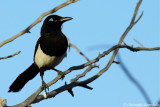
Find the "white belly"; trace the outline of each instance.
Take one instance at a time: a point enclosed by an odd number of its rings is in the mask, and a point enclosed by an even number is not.
[[[35,62],[39,68],[44,67],[54,67],[58,65],[63,59],[66,55],[66,53],[59,57],[51,56],[47,55],[44,53],[43,52],[40,47],[40,46],[39,44],[37,51],[35,55]]]

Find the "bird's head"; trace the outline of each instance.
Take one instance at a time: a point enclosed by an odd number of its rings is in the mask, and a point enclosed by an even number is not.
[[[49,16],[45,19],[41,29],[41,32],[48,32],[49,30],[49,32],[53,30],[61,30],[61,27],[63,23],[72,19],[71,17],[63,17],[56,15],[51,15]]]

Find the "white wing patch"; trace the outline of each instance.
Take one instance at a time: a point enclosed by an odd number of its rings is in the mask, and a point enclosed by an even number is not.
[[[52,18],[50,18],[49,21],[53,22],[55,20]]]

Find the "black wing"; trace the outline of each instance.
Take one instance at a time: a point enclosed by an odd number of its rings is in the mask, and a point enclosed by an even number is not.
[[[48,33],[40,37],[42,39],[38,40],[40,41],[40,45],[43,52],[48,55],[51,56],[57,56],[57,57],[62,55],[66,53],[68,45],[68,43],[67,39],[64,34],[60,33],[61,34],[57,33],[59,34],[52,33]]]
[[[35,57],[35,55],[38,48],[38,46],[40,43],[40,39],[42,37],[39,37],[39,39],[37,41],[35,48],[34,55],[34,59]]]

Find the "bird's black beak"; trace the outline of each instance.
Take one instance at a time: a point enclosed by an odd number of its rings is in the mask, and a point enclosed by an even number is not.
[[[63,22],[65,22],[73,19],[74,18],[68,17],[61,17],[60,21]]]

